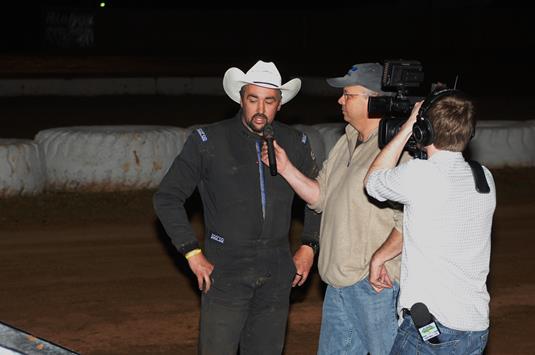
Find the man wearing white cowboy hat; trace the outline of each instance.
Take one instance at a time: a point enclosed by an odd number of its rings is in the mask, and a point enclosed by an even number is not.
[[[314,177],[318,170],[307,137],[289,126],[274,121],[277,111],[298,93],[301,83],[299,79],[294,79],[282,85],[280,75],[274,64],[259,61],[245,73],[237,68],[228,68],[223,80],[224,90],[231,99],[240,104],[241,108],[235,117],[194,130],[166,175],[154,197],[155,209],[167,233],[178,251],[185,255],[202,291],[199,354],[235,354],[240,348],[240,354],[280,354],[283,350],[291,287],[303,284],[308,277],[318,245],[319,216],[306,208],[302,244],[292,258],[288,238],[294,192],[281,176],[272,176],[261,160],[264,126],[270,124],[279,144],[284,147],[293,163],[306,176]],[[183,203],[197,187],[203,203],[205,223],[204,244],[202,250],[188,221]]]

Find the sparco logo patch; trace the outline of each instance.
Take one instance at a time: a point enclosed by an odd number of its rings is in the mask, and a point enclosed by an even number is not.
[[[216,241],[220,243],[224,243],[224,238],[216,234],[212,233],[210,237],[211,239]]]

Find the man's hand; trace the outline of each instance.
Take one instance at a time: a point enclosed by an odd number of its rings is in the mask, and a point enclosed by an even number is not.
[[[413,126],[416,121],[419,110],[422,104],[421,100],[414,105],[410,116],[400,128],[396,134],[380,152],[370,166],[368,171],[364,179],[364,185],[368,190],[368,178],[373,172],[377,170],[394,168],[397,164],[407,142],[413,133]]]
[[[307,279],[314,260],[314,252],[311,246],[306,245],[302,245],[296,252],[294,255],[293,260],[296,267],[296,274],[294,278],[292,283],[292,287],[299,286],[303,285]]]
[[[282,175],[286,171],[287,167],[291,164],[286,153],[284,149],[277,144],[276,140],[274,140],[273,143],[275,154],[277,169],[278,173]],[[265,141],[262,148],[261,156],[262,162],[267,166],[269,166],[268,151],[267,144]]]
[[[381,292],[385,288],[392,288],[392,283],[390,277],[386,268],[384,264],[378,263],[372,257],[372,261],[370,263],[369,277],[369,281],[372,287],[377,293]]]
[[[369,281],[374,290],[379,293],[385,288],[392,288],[393,284],[385,266],[386,262],[393,259],[401,253],[403,244],[403,237],[401,232],[394,227],[385,241],[375,252],[372,256],[369,266]]]
[[[415,122],[416,122],[417,116],[421,107],[423,103],[423,101],[419,101],[415,103],[415,104],[408,119],[405,122],[400,129],[401,130],[405,127],[411,132],[412,132],[412,128]]]
[[[192,256],[188,260],[189,266],[197,278],[199,290],[203,291],[204,293],[208,292],[211,286],[211,278],[210,276],[214,268],[214,265],[210,263],[202,253]]]
[[[308,204],[315,204],[319,199],[320,191],[318,182],[314,179],[309,178],[306,176],[295,167],[289,159],[284,149],[274,140],[273,142],[277,164],[277,171],[290,185],[299,196]],[[261,157],[262,162],[269,167],[269,162],[267,148],[267,143],[264,143],[262,148]]]

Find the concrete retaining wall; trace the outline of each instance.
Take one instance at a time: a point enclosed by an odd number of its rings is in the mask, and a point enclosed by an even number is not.
[[[35,140],[0,140],[0,198],[8,196],[39,193],[45,190],[106,191],[131,190],[157,187],[173,160],[178,155],[191,131],[200,124],[186,128],[163,126],[86,126],[53,128],[41,131],[36,135]],[[535,120],[530,121],[479,121],[475,136],[469,146],[470,157],[490,168],[513,167],[535,167]],[[319,166],[327,158],[331,149],[344,133],[345,122],[313,125],[293,125],[308,136]]]

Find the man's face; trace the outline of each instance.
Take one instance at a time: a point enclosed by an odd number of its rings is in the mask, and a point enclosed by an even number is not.
[[[271,124],[275,117],[281,106],[281,97],[279,89],[272,89],[249,84],[243,88],[244,91],[241,99],[242,115],[243,124],[254,132],[261,133],[264,127],[267,123]]]
[[[352,125],[356,130],[361,131],[371,124],[377,124],[376,120],[370,120],[368,117],[368,100],[370,96],[374,96],[375,94],[362,86],[356,85],[354,86],[348,86],[344,87],[342,96],[338,99],[338,103],[342,106],[342,111],[345,121]]]

